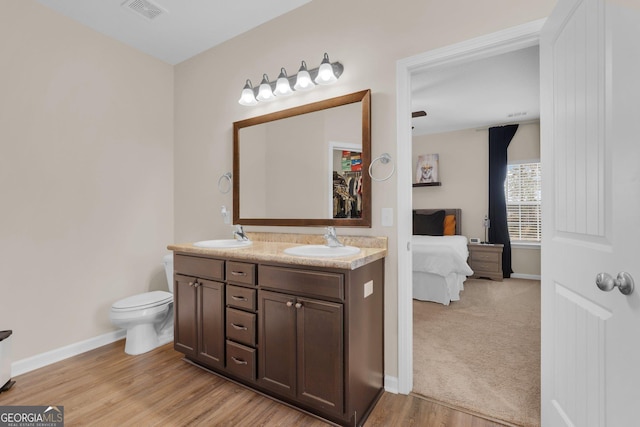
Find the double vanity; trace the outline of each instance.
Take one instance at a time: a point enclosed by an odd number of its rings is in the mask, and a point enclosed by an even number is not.
[[[320,235],[265,233],[247,233],[251,241],[247,243],[215,241],[171,245],[167,248],[174,252],[174,347],[190,361],[215,373],[309,413],[339,425],[359,426],[363,423],[383,391],[384,353],[383,336],[384,260],[388,239],[376,237],[343,237],[345,248],[328,248]]]

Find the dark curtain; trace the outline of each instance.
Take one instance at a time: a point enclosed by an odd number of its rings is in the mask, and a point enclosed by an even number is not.
[[[504,187],[507,170],[507,149],[518,128],[518,124],[489,128],[489,212],[490,226],[488,235],[490,243],[498,243],[504,245],[502,259],[503,277],[508,278],[513,273],[511,257],[511,248],[508,230],[506,204]]]

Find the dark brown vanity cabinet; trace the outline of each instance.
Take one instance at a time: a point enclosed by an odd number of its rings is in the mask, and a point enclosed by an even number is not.
[[[278,393],[322,409],[342,414],[344,387],[343,304],[311,299],[288,294],[259,290],[260,332],[259,381],[261,385]]]
[[[259,265],[258,274],[259,350],[258,385],[303,408],[341,425],[362,425],[383,390],[383,320],[384,302],[383,293],[384,261],[380,259],[353,270],[305,267],[289,265]]]
[[[226,338],[227,370],[238,377],[252,382],[256,380],[257,362],[257,297],[256,280],[257,264],[227,260],[226,265],[227,287],[226,306]]]
[[[223,261],[205,258],[174,255],[174,262],[175,275],[174,284],[174,348],[192,358],[213,367],[224,367],[225,360],[224,321],[224,283],[210,279],[224,280]]]
[[[176,253],[174,257],[175,279],[175,349],[183,353],[191,360],[240,383],[337,424],[360,427],[383,391],[383,327],[384,259],[379,259],[355,269],[341,269],[273,263],[248,262],[230,259],[215,259],[200,255]]]

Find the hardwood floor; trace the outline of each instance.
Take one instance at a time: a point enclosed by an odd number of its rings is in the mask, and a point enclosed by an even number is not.
[[[19,405],[63,405],[66,426],[248,426],[326,426],[326,423],[203,370],[183,361],[180,353],[173,351],[172,343],[140,356],[129,356],[124,353],[124,341],[120,341],[13,378],[17,382],[11,390],[0,394],[0,406]],[[385,393],[364,426],[496,427],[501,425],[415,397]]]

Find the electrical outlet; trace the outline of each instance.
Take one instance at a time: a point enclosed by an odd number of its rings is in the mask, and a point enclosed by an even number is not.
[[[369,296],[373,293],[373,282],[372,280],[367,282],[364,285],[364,298],[368,297]]]

